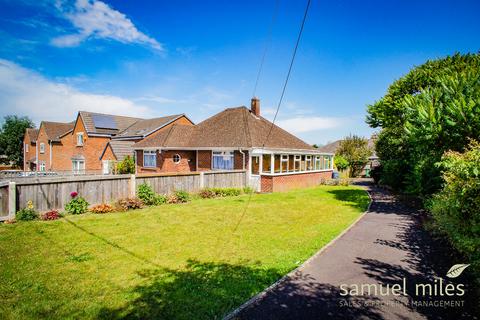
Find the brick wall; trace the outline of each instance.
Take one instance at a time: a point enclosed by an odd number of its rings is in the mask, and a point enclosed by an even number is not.
[[[234,169],[238,170],[247,169],[248,171],[248,162],[249,160],[248,151],[243,151],[243,152],[245,155],[245,168],[243,168],[243,159],[244,157],[240,151],[236,150],[234,152]]]
[[[198,153],[198,171],[209,171],[211,170],[212,162],[212,152],[209,150],[199,150]]]
[[[25,134],[23,142],[24,160],[24,166],[23,170],[26,171],[30,171],[33,169],[32,164],[28,163],[27,162],[33,158],[36,157],[36,145],[30,139],[29,135]],[[25,148],[25,145],[28,145],[28,152]]]
[[[280,175],[271,176],[261,175],[261,192],[282,192],[298,188],[302,188],[314,186],[319,184],[322,179],[331,179],[332,174],[332,170],[328,171],[296,174]]]
[[[109,144],[107,148],[106,146],[106,149],[101,159],[102,161],[105,160],[111,160],[116,161],[117,159],[114,154],[112,149],[110,145]]]
[[[147,168],[143,167],[143,151],[137,151],[137,173],[148,173],[171,172],[192,172],[196,171],[196,151],[186,151],[166,150],[168,151],[157,152],[157,164],[156,168]],[[178,154],[180,157],[180,163],[175,163],[173,159],[175,154]]]
[[[38,149],[37,170],[40,171],[41,163],[45,163],[45,171],[47,171],[51,169],[50,157],[50,147],[46,133],[43,125],[41,125],[38,135],[37,140]],[[44,153],[41,153],[41,146],[43,142],[44,148]]]

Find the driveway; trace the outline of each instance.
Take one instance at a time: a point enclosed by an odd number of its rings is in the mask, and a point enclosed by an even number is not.
[[[422,217],[421,213],[400,203],[385,190],[367,186],[373,201],[370,210],[348,231],[331,245],[293,273],[287,276],[274,286],[229,316],[235,319],[448,319],[475,318],[474,308],[478,302],[474,296],[468,269],[460,276],[452,280],[444,275],[453,264],[468,262],[457,259],[445,243],[434,239],[422,228]],[[439,296],[439,287],[449,283],[454,285],[465,284],[466,294],[462,296]],[[343,283],[349,289],[355,288],[355,285],[372,284],[370,295],[364,289],[364,295],[359,295],[354,292],[344,297],[340,287]],[[416,296],[416,287],[418,283],[436,285],[438,290],[437,295]],[[397,296],[390,293],[386,295],[374,294],[374,290],[386,289],[386,285],[400,284],[406,295]]]

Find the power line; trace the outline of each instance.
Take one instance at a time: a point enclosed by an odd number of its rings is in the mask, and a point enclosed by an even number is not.
[[[252,97],[255,97],[257,88],[262,71],[266,55],[270,46],[271,42],[273,28],[275,24],[279,9],[279,6],[280,0],[276,0],[274,11],[272,17],[268,31],[267,35],[267,39],[261,59],[260,64],[255,83],[253,92]]]
[[[284,97],[291,73],[299,45],[303,31],[311,1],[312,0],[307,0],[307,4],[305,10],[301,25],[291,60],[286,78],[283,87],[279,101],[277,107],[274,118],[270,127],[269,132],[264,141],[261,149],[263,150],[270,136],[272,131]],[[253,190],[249,193],[249,197],[243,212],[231,233],[235,233],[244,217],[249,207],[252,198]]]

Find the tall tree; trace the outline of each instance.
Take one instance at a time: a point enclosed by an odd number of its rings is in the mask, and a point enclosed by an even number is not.
[[[33,128],[34,126],[33,122],[27,117],[19,117],[14,115],[12,116],[5,116],[3,125],[0,129],[0,163],[7,164],[11,164],[17,167],[21,167],[23,164],[23,139],[27,128]]]
[[[346,137],[341,141],[336,153],[344,158],[348,163],[350,167],[350,176],[354,177],[359,175],[364,167],[367,163],[369,158],[372,154],[372,149],[368,145],[368,139],[363,138],[355,135],[351,135]]]
[[[480,54],[457,54],[445,58],[431,61],[412,69],[409,73],[392,84],[383,98],[368,107],[367,123],[374,128],[382,128],[376,143],[376,150],[383,167],[381,180],[400,190],[426,197],[441,187],[440,169],[437,164],[445,151],[450,150],[462,152],[468,144],[469,139],[480,139]]]

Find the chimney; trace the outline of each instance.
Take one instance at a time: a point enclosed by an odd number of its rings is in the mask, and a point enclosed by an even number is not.
[[[257,97],[253,97],[251,100],[251,111],[256,117],[260,116],[260,101]]]

